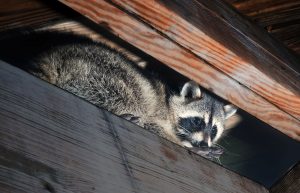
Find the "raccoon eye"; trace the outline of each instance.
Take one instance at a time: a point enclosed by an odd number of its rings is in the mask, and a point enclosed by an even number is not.
[[[205,123],[202,118],[196,117],[191,117],[187,118],[180,118],[179,123],[178,121],[179,126],[190,132],[197,132],[203,130],[205,127]]]
[[[192,121],[194,125],[197,125],[201,123],[201,122],[200,118],[197,117],[193,117]]]
[[[211,131],[211,137],[212,141],[216,136],[217,132],[217,127],[215,126],[214,125]]]
[[[194,117],[193,120],[192,119],[194,125],[199,129],[199,128],[202,129],[205,127],[205,123],[204,123],[203,119],[202,119],[198,117]]]

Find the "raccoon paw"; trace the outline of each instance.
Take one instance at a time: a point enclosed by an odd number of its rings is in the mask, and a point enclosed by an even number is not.
[[[140,121],[140,117],[136,116],[135,116],[132,114],[124,114],[120,115],[120,116],[125,119],[138,125],[139,125]]]
[[[155,123],[145,123],[144,126],[144,128],[159,135],[159,136],[163,136],[162,132],[163,130],[160,126]]]
[[[217,146],[213,146],[212,148],[211,146],[210,156],[214,159],[219,159],[224,152],[224,149],[221,148]]]
[[[203,148],[192,148],[193,151],[202,156],[206,158],[212,160],[217,159],[221,158],[220,157],[224,152],[224,150],[222,148],[215,146],[211,147]]]

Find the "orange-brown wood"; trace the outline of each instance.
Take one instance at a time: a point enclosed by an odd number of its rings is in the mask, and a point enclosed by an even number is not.
[[[156,30],[152,28],[140,21],[132,17],[112,4],[102,0],[60,0],[62,2],[88,17],[97,23],[108,29],[115,34],[171,67],[176,70],[200,83],[201,85],[233,103],[286,134],[295,139],[300,140],[300,123],[298,119],[284,112],[261,96],[246,87],[219,70],[212,67],[193,53],[167,38]]]
[[[300,0],[224,0],[231,4],[241,13],[262,27],[279,40],[300,56],[300,19],[299,15],[300,9]]]
[[[8,0],[10,1],[0,2],[0,31],[17,28],[18,27],[34,27],[39,25],[46,24],[51,21],[58,20],[56,19],[62,18],[63,14],[56,12],[51,8],[52,4],[48,4],[47,2],[38,0]]]
[[[283,56],[279,53],[282,49],[276,50],[272,48],[278,44],[274,41],[269,38],[262,41],[256,38],[256,34],[250,34],[244,29],[242,23],[239,27],[233,19],[229,19],[221,20],[215,10],[208,10],[208,5],[200,3],[201,1],[187,3],[183,1],[173,1],[173,3],[162,3],[158,1],[120,0],[111,0],[117,5],[137,15],[146,22],[164,34],[171,40],[179,44],[201,58],[227,74],[231,77],[265,98],[283,110],[300,120],[300,84],[299,73],[289,69],[287,67],[295,63],[292,58],[286,59],[289,55]],[[180,14],[189,14],[188,18],[183,18]],[[258,29],[252,30],[254,32],[264,33]],[[277,68],[286,68],[286,72],[281,70],[274,69]],[[220,37],[227,41],[219,41]],[[276,58],[278,56],[284,57],[282,59]],[[268,73],[273,71],[272,76]],[[209,25],[210,21],[214,25]],[[250,26],[252,29],[256,26]],[[245,57],[249,54],[253,55]],[[230,12],[224,14],[230,14]]]
[[[88,22],[87,23],[88,19],[83,17],[79,14],[60,3],[55,1],[31,0],[10,0],[6,3],[0,3],[0,33],[7,31],[14,30],[34,29],[35,30],[49,30],[68,31],[72,31],[72,33],[80,34],[92,38],[93,40],[103,42],[108,45],[124,53],[132,60],[139,63],[145,62],[141,57],[127,49],[121,46],[106,38],[100,33],[96,31],[92,26],[96,26],[92,22]]]

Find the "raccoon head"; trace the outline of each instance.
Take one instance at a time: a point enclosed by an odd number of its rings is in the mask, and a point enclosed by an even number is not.
[[[182,145],[191,148],[195,147],[198,148],[209,148],[219,139],[223,132],[224,128],[225,120],[232,116],[236,112],[237,108],[230,104],[225,106],[224,103],[213,97],[204,92],[201,92],[200,88],[196,83],[191,81],[184,84],[181,90],[180,95],[173,96],[170,103],[171,109],[173,110],[173,114],[175,123],[175,133],[182,143]]]

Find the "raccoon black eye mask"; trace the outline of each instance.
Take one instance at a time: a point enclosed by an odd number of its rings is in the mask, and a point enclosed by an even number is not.
[[[26,71],[78,96],[96,105],[154,132],[163,137],[187,148],[198,149],[198,153],[207,157],[219,156],[222,150],[214,148],[213,144],[220,138],[224,129],[224,121],[237,110],[232,106],[226,106],[216,98],[201,90],[198,84],[192,81],[188,81],[184,84],[170,83],[159,76],[156,72],[150,71],[146,68],[142,68],[118,51],[103,44],[82,36],[75,35],[71,33],[64,33],[52,31],[42,31],[16,35],[9,38],[0,40],[1,44],[6,46],[0,50],[0,59],[19,67]]]
[[[220,157],[223,153],[223,149],[217,146],[215,146],[209,147],[205,142],[201,141],[194,141],[188,138],[193,133],[200,132],[204,130],[206,125],[204,119],[197,117],[191,117],[189,118],[184,118],[180,120],[179,124],[180,128],[185,128],[184,130],[187,132],[183,133],[178,133],[178,135],[181,139],[183,141],[191,141],[191,145],[193,146],[191,149],[201,155],[207,158],[212,159],[216,159]],[[216,137],[217,131],[217,127],[213,126],[211,130],[210,132],[209,130],[210,136],[210,138],[213,139]]]

